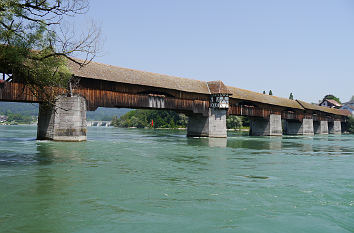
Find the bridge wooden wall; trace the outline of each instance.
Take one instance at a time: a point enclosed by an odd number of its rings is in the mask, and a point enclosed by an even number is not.
[[[207,115],[209,107],[209,96],[204,94],[190,93],[174,90],[168,90],[161,88],[155,88],[143,86],[116,83],[100,80],[81,79],[79,88],[75,89],[74,93],[78,94],[86,98],[88,110],[94,110],[98,107],[106,107],[155,109],[166,109],[188,114],[197,113]],[[242,104],[242,101],[231,98],[228,113],[230,115],[257,117],[268,118],[270,114],[282,115],[282,119],[295,120],[300,121],[305,118],[312,118],[316,121],[323,120],[331,121],[336,120],[346,121],[345,116],[337,116],[320,112],[289,109],[282,107],[258,103],[254,103],[254,106]],[[6,82],[0,84],[0,101],[25,102],[41,102],[41,100],[37,99],[27,87],[20,83]]]

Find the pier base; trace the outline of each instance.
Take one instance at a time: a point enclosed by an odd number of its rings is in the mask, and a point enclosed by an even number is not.
[[[288,120],[286,122],[285,130],[285,134],[290,135],[314,135],[314,128],[313,119],[303,119],[302,121]]]
[[[334,121],[332,122],[328,122],[328,130],[330,134],[341,134],[341,122],[339,121]]]
[[[328,121],[314,121],[314,133],[317,134],[328,134]]]
[[[206,137],[223,138],[227,138],[226,119],[226,110],[222,109],[210,108],[208,117],[201,114],[195,114],[189,115],[189,120],[187,130],[187,136],[192,137]]]
[[[86,134],[86,102],[84,98],[77,96],[69,97],[63,96],[59,96],[57,99],[54,107],[49,107],[43,104],[40,104],[38,121],[37,138],[39,140],[69,141],[84,141],[87,139]]]
[[[268,119],[260,118],[256,118],[254,117],[250,119],[250,135],[255,136],[281,136],[282,134],[282,126],[281,115],[271,114]]]

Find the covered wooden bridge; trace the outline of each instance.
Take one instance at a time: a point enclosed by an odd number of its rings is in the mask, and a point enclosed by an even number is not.
[[[297,100],[292,100],[258,93],[224,85],[222,81],[213,81],[209,82],[164,75],[124,68],[93,62],[82,68],[70,61],[69,66],[72,73],[78,79],[78,85],[73,88],[74,96],[58,96],[55,109],[45,109],[40,107],[38,134],[38,139],[69,140],[77,141],[86,140],[86,110],[92,111],[99,107],[122,108],[167,109],[187,114],[190,118],[187,132],[188,136],[226,137],[226,115],[248,116],[251,120],[250,135],[280,135],[284,132],[288,134],[341,133],[342,123],[346,121],[349,114],[347,111],[322,107]],[[0,101],[41,102],[38,98],[31,94],[30,90],[14,78],[11,82],[4,81],[0,83]]]

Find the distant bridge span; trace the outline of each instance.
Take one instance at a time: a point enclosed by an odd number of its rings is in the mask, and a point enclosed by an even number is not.
[[[224,85],[222,81],[213,81],[209,82],[164,75],[107,65],[93,62],[82,68],[74,63],[68,62],[70,69],[74,76],[79,77],[79,85],[73,91],[75,97],[62,97],[58,103],[68,109],[62,114],[59,110],[53,112],[40,110],[39,120],[38,138],[45,138],[57,140],[86,140],[86,110],[92,111],[100,107],[114,107],[154,109],[167,109],[187,114],[190,120],[188,128],[188,136],[226,137],[226,115],[251,116],[251,135],[280,135],[284,132],[290,134],[341,133],[341,123],[345,122],[350,113],[347,111],[317,106],[298,100],[292,100],[254,92]],[[0,82],[0,101],[41,102],[21,82],[14,78],[12,82]],[[71,114],[74,120],[70,122]],[[57,116],[52,119],[51,114]],[[67,120],[61,120],[64,116]],[[69,113],[71,108],[73,113]]]

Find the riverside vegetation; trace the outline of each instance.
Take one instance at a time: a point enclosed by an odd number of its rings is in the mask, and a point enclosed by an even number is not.
[[[119,118],[115,116],[112,121],[112,125],[116,127],[120,127],[125,128],[129,127],[144,128],[187,128],[188,118],[185,114],[180,114],[173,111],[163,110],[134,110],[130,111]],[[249,124],[247,118],[240,117],[236,116],[227,116],[227,129],[239,129],[246,125],[246,128]]]
[[[187,128],[188,118],[185,114],[179,114],[173,111],[163,110],[133,110],[126,113],[120,117],[116,116],[112,118],[112,125],[116,127],[127,128],[131,127],[140,128],[173,128],[171,129],[180,128]],[[231,116],[227,116],[226,125],[228,129],[234,129],[249,128],[249,120],[247,117]],[[354,134],[354,117],[350,117],[347,123],[347,131],[352,134]]]

